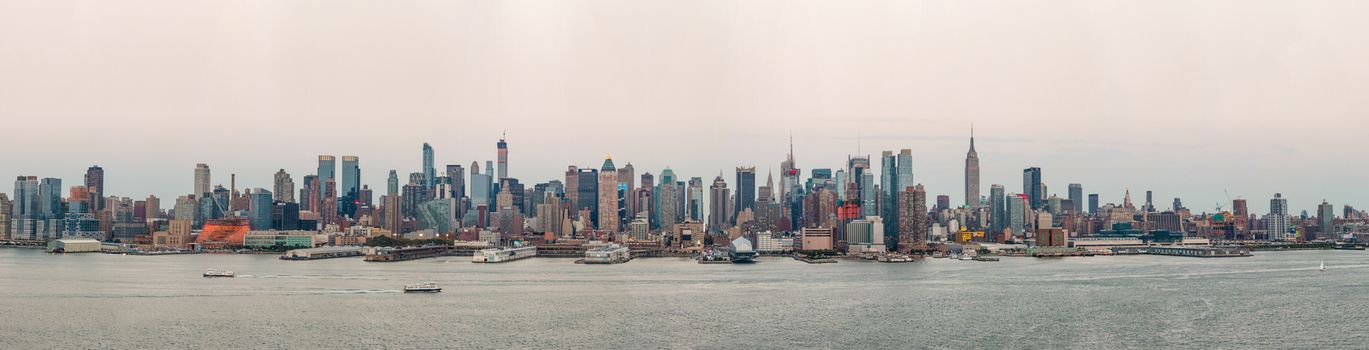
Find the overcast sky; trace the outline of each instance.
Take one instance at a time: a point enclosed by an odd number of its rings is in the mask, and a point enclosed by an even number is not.
[[[508,130],[512,176],[532,183],[561,178],[566,165],[597,166],[606,155],[654,174],[669,165],[681,176],[732,178],[736,165],[756,165],[761,178],[783,160],[791,131],[800,168],[839,167],[848,154],[912,148],[916,181],[961,203],[963,162],[971,123],[977,131],[985,194],[992,183],[1020,193],[1022,168],[1039,165],[1052,192],[1064,195],[1068,182],[1116,203],[1129,186],[1138,205],[1146,188],[1156,191],[1156,205],[1166,209],[1176,195],[1195,211],[1211,210],[1230,196],[1250,198],[1252,211],[1265,213],[1272,193],[1283,192],[1295,210],[1311,209],[1322,200],[1369,208],[1364,136],[1369,120],[1369,1],[1102,1],[803,1],[340,1],[115,1],[9,0],[0,3],[0,176],[60,177],[73,186],[92,163],[106,168],[108,194],[137,197],[155,194],[168,206],[176,196],[191,192],[194,164],[209,163],[216,183],[228,184],[228,173],[239,173],[239,187],[270,187],[273,171],[283,167],[297,179],[314,171],[317,154],[360,155],[364,182],[382,190],[387,171],[418,172],[422,142],[434,145],[439,165],[492,160],[500,133]]]

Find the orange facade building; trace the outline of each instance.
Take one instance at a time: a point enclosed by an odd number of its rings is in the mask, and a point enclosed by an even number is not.
[[[208,220],[204,225],[201,232],[195,242],[200,244],[215,243],[225,244],[229,246],[242,246],[246,235],[250,229],[249,221],[245,218],[228,218],[220,219]]]

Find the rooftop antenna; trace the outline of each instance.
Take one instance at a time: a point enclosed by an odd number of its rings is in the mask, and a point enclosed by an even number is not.
[[[858,133],[857,142],[857,155],[863,154],[861,152],[861,135],[862,134]]]

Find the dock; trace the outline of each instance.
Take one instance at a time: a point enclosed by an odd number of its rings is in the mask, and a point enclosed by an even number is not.
[[[371,262],[393,262],[435,257],[454,254],[454,246],[441,245],[439,246],[411,247],[405,248],[378,249],[373,253],[365,256],[364,261]]]
[[[279,257],[281,260],[298,261],[315,260],[337,258],[365,256],[364,248],[356,246],[331,246],[325,247],[289,250]]]
[[[1246,257],[1251,256],[1250,250],[1243,247],[1174,247],[1170,246],[1160,247],[1156,246],[1154,247],[1121,247],[1113,248],[1113,253],[1119,255],[1136,255],[1140,254],[1189,257],[1215,258],[1224,257]]]
[[[534,257],[538,255],[538,247],[534,246],[510,248],[497,248],[485,249],[475,252],[472,259],[472,263],[502,263]]]

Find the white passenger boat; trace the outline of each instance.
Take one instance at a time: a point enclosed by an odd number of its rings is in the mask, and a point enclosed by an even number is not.
[[[209,278],[212,277],[235,277],[234,271],[217,271],[212,269],[203,273],[203,277]]]
[[[429,282],[425,283],[406,285],[403,290],[406,292],[425,292],[432,293],[441,292],[441,288],[435,285],[435,283]]]

